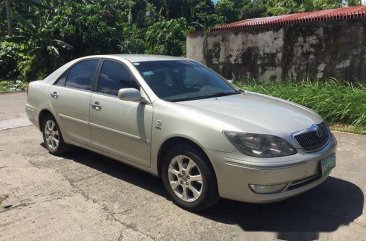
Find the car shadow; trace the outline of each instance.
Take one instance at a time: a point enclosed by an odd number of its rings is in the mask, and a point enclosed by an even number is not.
[[[307,192],[281,202],[266,204],[255,204],[243,203],[226,200],[221,200],[213,209],[201,214],[202,216],[218,222],[229,224],[235,224],[239,226],[242,232],[269,232],[276,233],[276,238],[283,240],[314,240],[319,238],[319,233],[333,232],[343,225],[347,225],[363,214],[364,196],[362,190],[356,185],[347,181],[333,177],[329,177],[326,181],[315,188]]]
[[[167,194],[165,191],[163,184],[160,179],[143,171],[136,168],[104,156],[82,148],[76,147],[72,147],[72,151],[63,156],[66,158],[72,160],[79,163],[121,180],[127,182],[151,192],[164,197],[167,198]]]
[[[319,233],[326,232],[333,232],[343,225],[347,225],[362,214],[364,202],[364,196],[362,190],[356,185],[348,181],[333,177],[329,177],[326,181],[317,187],[309,191],[297,196],[281,202],[266,204],[255,204],[245,203],[227,200],[221,200],[213,207],[207,211],[196,214],[217,222],[239,226],[242,232],[268,232],[275,233],[278,239],[287,240],[311,240],[318,239]],[[75,147],[74,151],[64,157],[124,181],[145,189],[146,190],[169,199],[163,185],[161,180],[142,171],[101,155],[79,148]]]

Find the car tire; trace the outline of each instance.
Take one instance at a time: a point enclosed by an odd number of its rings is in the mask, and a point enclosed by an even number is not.
[[[162,178],[166,189],[173,202],[184,209],[195,212],[203,211],[214,205],[219,199],[216,177],[213,169],[209,163],[209,161],[205,154],[198,148],[192,145],[186,144],[180,144],[173,147],[168,151],[163,160],[162,173]]]
[[[57,122],[53,116],[49,114],[49,115],[45,116],[45,117],[42,122],[42,129],[44,144],[47,149],[50,153],[54,155],[59,156],[66,154],[70,149],[70,146],[64,142],[61,131]]]

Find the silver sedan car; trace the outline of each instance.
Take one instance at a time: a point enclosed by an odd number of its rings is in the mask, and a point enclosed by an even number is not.
[[[42,131],[45,145],[51,154],[61,155],[70,150],[70,146],[79,146],[128,164],[162,178],[165,187],[173,202],[185,209],[193,211],[201,211],[213,205],[220,197],[245,202],[261,203],[282,200],[309,190],[324,181],[335,166],[336,140],[321,117],[308,108],[280,99],[239,89],[205,66],[189,59],[164,56],[138,55],[101,55],[86,57],[74,60],[64,65],[43,80],[30,82],[26,110],[29,119]]]

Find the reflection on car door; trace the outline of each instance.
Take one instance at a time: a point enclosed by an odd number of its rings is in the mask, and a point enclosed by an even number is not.
[[[90,123],[92,143],[94,147],[123,158],[134,163],[146,166],[150,165],[150,150],[151,136],[152,114],[152,106],[140,102],[122,101],[117,96],[119,88],[140,88],[133,77],[128,68],[121,63],[109,60],[104,60],[101,67],[96,92],[92,94],[90,101],[91,108],[90,111]]]
[[[89,123],[90,100],[91,94],[92,84],[95,77],[96,69],[98,63],[98,59],[92,59],[79,62],[72,67],[67,72],[62,75],[56,83],[49,88],[49,97],[51,105],[64,135],[66,135],[75,141],[86,144],[91,144],[91,139]]]

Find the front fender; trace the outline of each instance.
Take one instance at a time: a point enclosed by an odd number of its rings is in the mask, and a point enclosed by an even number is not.
[[[157,101],[153,103],[154,112],[153,116],[152,133],[151,156],[151,172],[156,175],[158,174],[158,156],[160,148],[164,142],[171,138],[178,137],[186,139],[194,143],[198,146],[209,156],[206,150],[214,150],[222,152],[234,152],[235,150],[231,143],[227,140],[222,132],[222,130],[224,123],[222,123],[198,112],[194,110],[189,110],[186,108],[173,103],[162,101]]]

